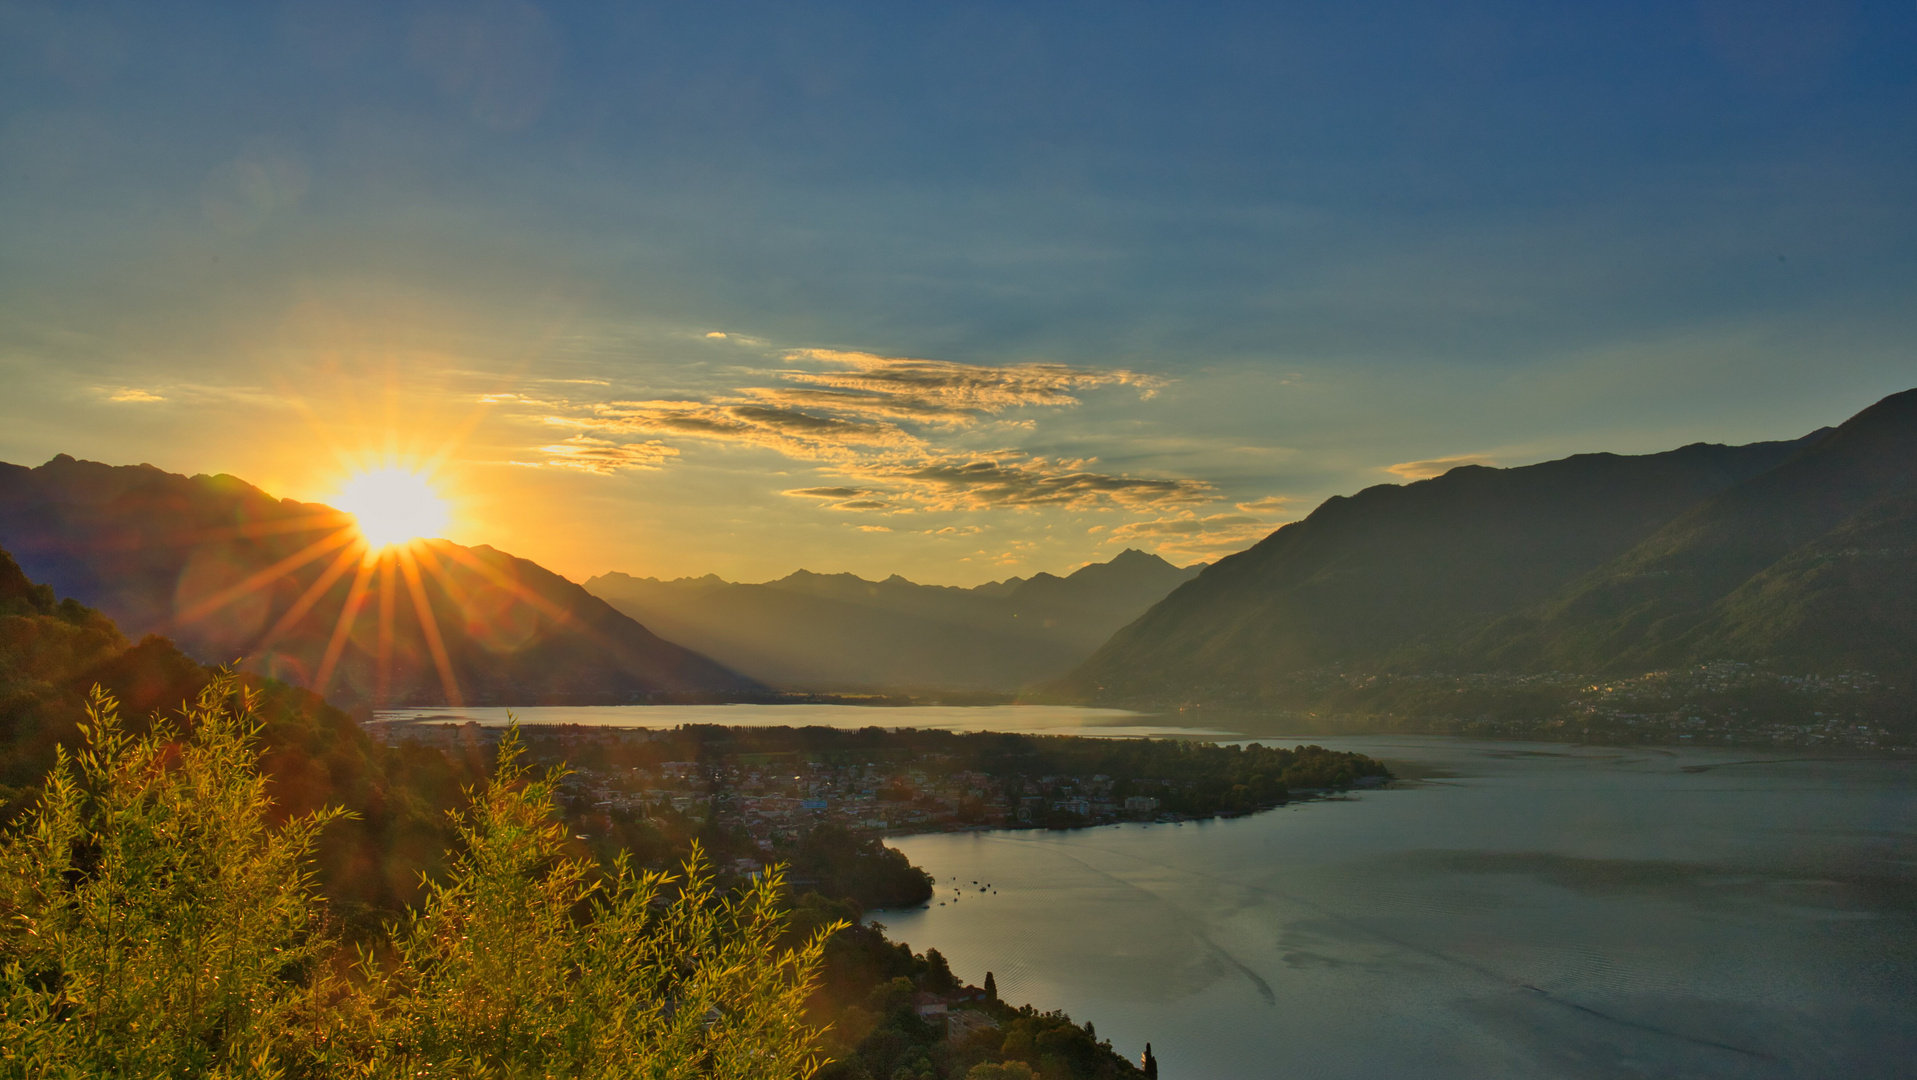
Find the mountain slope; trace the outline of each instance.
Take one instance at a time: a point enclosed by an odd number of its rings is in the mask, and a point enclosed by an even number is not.
[[[1197,572],[1132,549],[1108,562],[1087,566],[1064,578],[1045,573],[967,589],[916,584],[898,576],[873,582],[848,574],[823,575],[802,571],[764,584],[736,584],[714,577],[665,581],[613,573],[589,579],[587,588],[661,632],[770,684],[816,690],[919,688],[1012,690],[1070,669],[1116,629]]]
[[[1909,663],[1913,644],[1912,582],[1917,576],[1917,394],[1916,390],[1886,398],[1773,468],[1697,505],[1636,546],[1571,586],[1533,618],[1507,620],[1486,633],[1476,650],[1494,666],[1632,670],[1725,658],[1774,660],[1881,670]]]
[[[1375,670],[1456,662],[1467,639],[1491,620],[1543,602],[1592,569],[1628,551],[1697,503],[1767,471],[1826,434],[1820,431],[1801,440],[1734,447],[1700,444],[1642,457],[1590,454],[1508,470],[1466,465],[1417,484],[1376,486],[1351,497],[1333,497],[1303,520],[1286,525],[1249,550],[1220,561],[1118,633],[1055,689],[1081,699],[1144,700],[1265,695],[1295,671],[1330,666]]]
[[[61,456],[36,469],[0,464],[0,538],[31,576],[107,614],[130,634],[164,633],[204,662],[234,661],[346,702],[374,704],[625,702],[662,694],[722,695],[754,691],[757,684],[690,650],[662,639],[583,589],[535,564],[487,547],[468,548],[440,541],[415,546],[413,561],[389,559],[364,569],[345,541],[346,517],[328,507],[277,499],[231,476],[179,476],[148,466],[113,467]]]
[[[289,817],[336,804],[354,812],[323,832],[317,863],[338,915],[357,921],[367,909],[391,911],[418,898],[421,872],[435,869],[450,838],[444,812],[461,804],[461,788],[483,772],[487,762],[455,760],[421,747],[393,751],[372,742],[348,715],[307,691],[249,676],[259,723],[262,771],[270,778],[276,814]],[[0,823],[7,823],[33,796],[54,764],[57,747],[76,748],[88,698],[96,684],[115,696],[128,729],[145,732],[155,716],[176,720],[182,705],[193,701],[215,674],[158,637],[131,644],[109,618],[69,598],[56,602],[54,589],[30,581],[6,551],[0,549]]]

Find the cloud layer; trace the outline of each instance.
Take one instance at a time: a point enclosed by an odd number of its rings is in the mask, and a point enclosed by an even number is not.
[[[1206,515],[1187,510],[1151,520],[1130,522],[1111,529],[1104,539],[1107,544],[1152,547],[1162,554],[1176,559],[1209,560],[1244,549],[1267,535],[1282,522],[1244,513],[1222,513]]]
[[[1013,409],[1073,407],[1084,390],[1128,386],[1147,398],[1157,394],[1163,380],[1127,370],[1092,370],[1051,363],[990,366],[829,350],[802,350],[787,354],[786,361],[811,365],[775,372],[783,385],[743,387],[704,399],[618,400],[578,405],[521,395],[494,395],[490,400],[538,410],[546,423],[579,432],[557,444],[540,448],[548,464],[603,473],[655,467],[678,452],[660,439],[689,439],[767,448],[853,483],[793,489],[787,495],[825,500],[835,509],[862,511],[947,510],[1053,506],[1169,509],[1201,503],[1213,498],[1212,486],[1197,479],[1130,476],[1097,471],[1094,460],[1053,460],[1014,449],[970,453],[948,444],[956,434]],[[620,441],[631,436],[656,436],[643,442]]]
[[[540,447],[540,452],[546,456],[546,464],[580,470],[606,476],[625,469],[656,469],[665,460],[678,456],[679,450],[655,440],[639,443],[619,443],[582,434],[570,437],[557,444]]]

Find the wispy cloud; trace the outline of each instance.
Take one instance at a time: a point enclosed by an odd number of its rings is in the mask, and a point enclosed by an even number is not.
[[[646,449],[632,453],[633,465],[620,464],[627,447],[658,447],[658,439],[686,439],[766,447],[796,460],[818,463],[826,474],[844,477],[853,484],[793,489],[787,495],[825,500],[836,510],[889,512],[1055,506],[1168,509],[1204,503],[1215,497],[1211,485],[1197,479],[1144,477],[1097,471],[1091,461],[1054,460],[1013,449],[981,453],[950,447],[952,433],[1014,409],[1073,407],[1086,389],[1124,386],[1150,398],[1165,384],[1157,377],[1125,370],[1093,370],[1057,364],[982,365],[827,350],[802,350],[786,354],[787,362],[807,365],[773,373],[784,385],[746,386],[702,399],[621,400],[575,404],[513,394],[493,394],[488,400],[537,412],[546,423],[581,432],[547,453],[553,463],[605,472],[656,465],[661,456]],[[621,435],[656,436],[646,443],[619,443]]]
[[[838,408],[883,410],[874,415],[976,416],[1026,406],[1072,406],[1079,402],[1074,392],[1105,386],[1134,386],[1146,397],[1155,396],[1165,382],[1157,377],[1121,369],[1095,370],[1045,363],[987,366],[928,359],[885,357],[867,353],[812,349],[787,354],[789,360],[814,360],[831,366],[825,371],[791,370],[781,373],[785,380],[837,391]]]
[[[231,404],[278,409],[288,407],[295,399],[282,394],[256,387],[175,382],[153,387],[96,387],[94,391],[113,403],[146,403],[169,402],[179,405]]]
[[[919,501],[937,509],[965,509],[1054,505],[1084,508],[1108,501],[1126,507],[1163,506],[1206,502],[1212,498],[1212,486],[1202,481],[1187,479],[1153,479],[1089,471],[1083,462],[1052,462],[1040,457],[1017,458],[952,456],[901,468],[874,470],[874,474],[891,479]]]
[[[558,415],[547,418],[554,423],[607,431],[658,434],[763,446],[801,460],[840,461],[853,459],[860,450],[921,448],[924,441],[889,423],[858,420],[767,405],[677,400],[619,401],[592,406],[587,416]]]
[[[814,487],[788,490],[781,493],[789,496],[836,500],[852,498],[867,493],[865,489],[849,487]]]
[[[1278,523],[1256,515],[1225,513],[1202,515],[1193,510],[1150,520],[1127,523],[1113,528],[1103,543],[1115,545],[1143,545],[1172,558],[1209,559],[1244,549],[1270,533]]]
[[[547,456],[546,464],[580,470],[601,475],[609,475],[623,470],[638,469],[656,469],[665,461],[680,454],[677,449],[656,440],[639,443],[620,443],[581,434],[570,437],[557,444],[540,447],[539,451]]]
[[[1466,465],[1478,465],[1493,466],[1497,464],[1493,459],[1476,455],[1460,455],[1456,456],[1418,461],[1404,462],[1384,467],[1385,471],[1408,480],[1421,480],[1438,476],[1454,468]]]

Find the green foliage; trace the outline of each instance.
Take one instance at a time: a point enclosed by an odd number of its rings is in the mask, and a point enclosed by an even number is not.
[[[385,942],[364,943],[352,965],[332,934],[311,870],[321,830],[342,816],[338,809],[300,815],[278,822],[258,765],[256,697],[229,674],[211,682],[185,717],[185,736],[167,725],[129,734],[110,696],[95,693],[77,754],[61,753],[35,804],[0,847],[0,1077],[160,1076],[303,1077],[799,1077],[818,1068],[817,1033],[803,1018],[827,937],[844,925],[823,921],[796,947],[782,947],[781,879],[771,873],[744,892],[721,896],[696,849],[677,875],[635,871],[622,859],[606,881],[586,861],[562,858],[563,830],[552,799],[557,773],[535,776],[519,762],[516,736],[504,742],[496,775],[472,794],[472,809],[454,823],[461,847],[447,875]]]
[[[1013,1008],[996,999],[996,994],[963,984],[935,948],[917,955],[905,944],[886,941],[879,923],[846,926],[826,941],[822,979],[810,1005],[814,1019],[831,1024],[825,1039],[833,1061],[819,1073],[820,1080],[968,1080],[975,1075],[1060,1080],[1128,1080],[1139,1075],[1138,1068],[1095,1037],[1090,1026],[1079,1027],[1061,1012],[1040,1013],[1029,1006]],[[944,1016],[920,1017],[915,1004],[926,999],[945,1003],[951,1011]],[[800,902],[799,911],[835,909],[836,905],[809,896]]]
[[[0,853],[0,1073],[12,1076],[271,1076],[292,1056],[322,1008],[323,962],[332,946],[312,897],[309,863],[319,832],[339,811],[306,814],[269,829],[266,782],[253,767],[252,696],[228,678],[210,683],[187,716],[195,735],[182,741],[164,724],[141,736],[126,732],[113,699],[97,692],[89,703],[84,748],[71,758],[63,750],[37,804]]]
[[[375,929],[381,913],[396,912],[418,899],[420,874],[437,871],[451,838],[443,812],[463,804],[462,788],[490,768],[489,756],[469,759],[416,749],[389,750],[370,741],[348,715],[307,691],[259,676],[240,675],[235,683],[251,693],[252,714],[259,724],[260,770],[272,783],[275,821],[338,805],[352,812],[322,831],[317,852],[320,886],[351,934]],[[11,821],[29,806],[55,765],[59,747],[79,744],[91,688],[103,687],[116,698],[126,733],[146,733],[157,718],[169,717],[182,734],[193,731],[192,703],[220,676],[157,636],[131,645],[107,618],[28,580],[9,556],[0,550],[0,823]]]
[[[776,947],[784,923],[778,874],[764,875],[744,894],[720,897],[696,847],[679,875],[635,871],[621,858],[608,885],[597,882],[590,862],[559,857],[566,834],[552,807],[557,772],[535,777],[521,762],[516,732],[500,748],[499,766],[458,831],[465,850],[400,934],[391,966],[369,953],[362,962],[377,1030],[385,1033],[374,1074],[396,1076],[766,1077],[808,1075],[818,1064],[802,1011],[826,938],[838,925],[823,925],[794,951]]]
[[[873,838],[856,836],[841,827],[829,825],[810,829],[790,855],[794,874],[809,875],[832,885],[863,908],[909,907],[924,903],[933,895],[933,881],[925,871],[912,865],[905,855]]]

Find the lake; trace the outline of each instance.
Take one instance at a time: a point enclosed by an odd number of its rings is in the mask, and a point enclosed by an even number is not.
[[[1296,739],[1372,754],[1434,777],[1346,801],[1321,801],[1230,821],[1045,832],[947,833],[893,841],[940,880],[940,906],[877,914],[895,939],[942,950],[960,977],[978,983],[993,970],[1002,998],[1070,1012],[1135,1059],[1149,1039],[1167,1080],[1292,1077],[1887,1077],[1911,1075],[1917,1056],[1917,806],[1910,762],[1766,760],[1748,751],[1613,749],[1409,737],[1315,738]]]
[[[968,732],[991,731],[1041,735],[1094,735],[1104,737],[1234,737],[1235,732],[1163,722],[1157,716],[1116,709],[1028,705],[974,706],[893,706],[749,704],[717,704],[709,705],[472,707],[443,707],[379,711],[375,718],[379,722],[462,723],[470,720],[485,726],[504,726],[512,717],[527,725],[572,725],[627,728],[664,729],[686,724],[710,724],[747,727],[796,726],[919,728]]]

